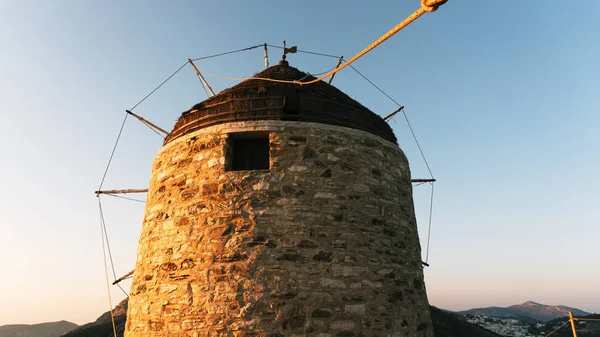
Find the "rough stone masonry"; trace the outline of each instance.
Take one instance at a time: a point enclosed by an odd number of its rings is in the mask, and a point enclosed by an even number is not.
[[[233,336],[237,337],[256,336],[274,337],[291,336],[340,337],[376,336],[433,336],[421,264],[421,255],[413,204],[408,161],[399,146],[370,133],[345,127],[299,121],[253,121],[224,123],[200,129],[168,142],[160,151],[154,161],[127,318],[126,336]],[[230,171],[231,135],[258,132],[269,137],[269,170]]]

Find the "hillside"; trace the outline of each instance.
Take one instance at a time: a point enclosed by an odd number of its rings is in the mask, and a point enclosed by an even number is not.
[[[62,337],[113,337],[114,335],[110,316],[110,312],[105,312],[94,322],[89,323],[76,328],[63,335]],[[124,332],[126,320],[126,316],[128,304],[128,299],[125,299],[117,305],[113,311],[117,333],[117,337],[122,337]]]
[[[431,306],[431,312],[434,329],[435,337],[499,337],[499,335],[473,324],[471,324],[457,317],[452,313],[446,312]],[[110,313],[106,312],[95,321],[77,328],[63,335],[62,337],[113,337],[112,325],[110,319]],[[122,337],[125,328],[127,305],[127,300],[123,300],[115,309],[115,321],[117,329],[117,337]]]
[[[29,325],[8,325],[0,326],[0,337],[58,337],[66,332],[78,327],[78,325],[67,321],[59,321],[57,322],[52,322]]]
[[[441,310],[435,307],[431,307],[431,313],[435,337],[497,337],[502,336],[495,333],[473,324],[471,324],[455,316],[455,314]]]
[[[590,315],[591,314],[582,310],[561,305],[557,306],[551,306],[538,303],[531,301],[529,301],[522,304],[509,306],[510,307],[498,307],[476,308],[458,312],[458,314],[465,315],[480,315],[494,317],[514,317],[524,321],[526,321],[530,318],[543,322],[547,322],[556,318],[567,316],[569,311],[573,312],[574,316],[579,317]]]

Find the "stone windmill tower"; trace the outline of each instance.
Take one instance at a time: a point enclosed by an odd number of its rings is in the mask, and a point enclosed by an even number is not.
[[[250,79],[220,93],[184,112],[154,160],[146,210],[131,291],[125,336],[129,337],[168,336],[267,336],[271,337],[294,336],[342,337],[365,336],[433,336],[423,276],[408,162],[388,124],[381,118],[325,81],[306,86]],[[314,79],[283,61],[254,77],[284,80],[309,80]]]

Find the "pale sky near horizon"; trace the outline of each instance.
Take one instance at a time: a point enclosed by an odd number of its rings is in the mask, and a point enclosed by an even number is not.
[[[561,304],[600,313],[600,223],[597,170],[600,163],[600,66],[600,1],[467,1],[451,0],[434,13],[428,13],[353,65],[405,107],[437,179],[429,267],[424,270],[430,304],[453,310],[487,306],[506,306],[531,300],[547,304]],[[301,49],[337,55],[348,59],[418,8],[419,0],[387,1],[222,1],[204,2],[32,1],[0,0],[0,175],[3,179],[0,196],[0,325],[65,320],[81,324],[92,321],[108,309],[97,205],[96,191],[126,109],[134,105],[189,58],[199,57],[265,43],[280,45],[284,39]],[[145,188],[148,182],[153,157],[161,145],[161,138],[131,118],[127,122],[104,188]],[[144,204],[106,197],[102,199],[118,277],[134,268]],[[206,97],[193,71],[188,66],[134,111],[169,131],[180,113]],[[337,74],[333,84],[383,117],[396,106],[348,68]],[[261,48],[246,52],[198,62],[198,66],[223,76],[248,77],[264,68]],[[426,178],[428,173],[400,115],[390,123],[410,161],[414,178]],[[297,53],[288,57],[291,65],[314,74],[335,66],[335,59]],[[414,188],[422,249],[426,245],[429,187],[425,185]],[[218,92],[236,83],[207,78]],[[125,296],[112,286],[113,306]],[[279,60],[281,51],[270,48],[271,65]]]

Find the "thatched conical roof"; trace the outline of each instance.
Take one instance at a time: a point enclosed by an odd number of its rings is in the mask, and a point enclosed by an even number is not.
[[[271,67],[257,74],[252,78],[244,81],[211,97],[204,101],[195,105],[189,110],[184,112],[165,141],[165,144],[178,137],[196,130],[217,124],[240,121],[279,120],[306,122],[312,122],[347,127],[361,130],[374,134],[392,142],[396,143],[396,137],[388,124],[380,117],[335,87],[322,81],[314,84],[303,86],[294,84],[271,82],[254,78],[266,78],[293,81],[309,81],[315,78],[283,62]]]

